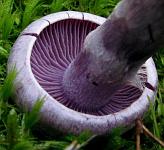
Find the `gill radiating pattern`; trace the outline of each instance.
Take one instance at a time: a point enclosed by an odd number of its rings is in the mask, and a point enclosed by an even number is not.
[[[66,19],[68,20],[63,20],[50,25],[41,32],[36,41],[33,47],[31,58],[31,65],[32,71],[36,79],[43,89],[44,89],[55,99],[64,105],[70,108],[80,112],[96,115],[105,115],[117,112],[124,109],[130,105],[137,99],[142,95],[142,91],[134,86],[126,85],[121,89],[117,91],[110,103],[103,107],[99,110],[87,110],[86,108],[82,108],[77,104],[73,103],[65,98],[62,86],[62,81],[64,72],[69,65],[75,58],[82,49],[83,42],[88,33],[96,28],[98,25],[94,23],[88,21],[71,19]],[[146,68],[147,67],[143,66],[138,73],[138,77],[140,78],[141,82],[146,82],[147,78],[146,73]]]

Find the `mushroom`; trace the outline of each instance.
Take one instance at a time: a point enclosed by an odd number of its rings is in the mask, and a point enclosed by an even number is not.
[[[143,1],[137,0],[122,0],[116,7],[111,15],[106,19],[92,14],[79,12],[68,11],[51,14],[40,19],[29,25],[19,36],[12,49],[8,63],[8,70],[10,70],[14,65],[19,72],[15,81],[15,92],[17,104],[21,107],[25,106],[30,110],[39,97],[44,97],[45,101],[41,111],[41,123],[64,133],[71,133],[78,134],[89,129],[92,133],[101,134],[109,133],[114,128],[121,126],[128,126],[134,123],[136,119],[142,117],[148,108],[150,101],[154,103],[157,86],[157,72],[152,58],[150,58],[155,52],[158,49],[164,45],[164,18],[164,1],[147,0]]]

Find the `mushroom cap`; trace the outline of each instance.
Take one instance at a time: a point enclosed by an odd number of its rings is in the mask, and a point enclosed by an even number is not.
[[[50,45],[54,45],[53,41],[54,35],[59,36],[57,29],[55,33],[49,33],[50,37],[51,38],[47,37],[48,32],[51,32],[51,28],[54,27],[55,23],[58,23],[57,28],[59,24],[63,25],[67,24],[66,22],[72,23],[73,25],[78,24],[84,24],[85,31],[85,35],[81,34],[83,36],[82,40],[84,40],[84,37],[92,30],[103,23],[107,19],[92,14],[80,12],[67,11],[51,14],[33,22],[22,32],[16,41],[12,49],[8,62],[8,71],[12,69],[15,66],[18,72],[17,76],[14,83],[16,99],[18,106],[22,108],[27,108],[30,110],[38,99],[44,97],[44,104],[41,110],[40,114],[41,118],[40,122],[64,133],[71,133],[78,134],[84,131],[88,130],[96,134],[103,134],[108,133],[114,128],[122,126],[128,126],[134,123],[136,119],[141,117],[147,111],[150,101],[154,103],[158,80],[157,76],[157,72],[152,58],[149,58],[141,68],[140,70],[144,69],[146,72],[146,85],[140,97],[138,98],[125,108],[121,110],[111,113],[104,115],[100,115],[88,114],[78,111],[72,109],[64,105],[56,99],[53,96],[41,83],[41,81],[49,81],[51,84],[51,78],[53,75],[55,80],[60,80],[60,73],[58,74],[59,76],[54,76],[53,71],[52,72],[53,68],[49,68],[49,71],[43,69],[45,67],[38,69],[44,72],[44,73],[37,76],[38,68],[37,64],[39,63],[39,60],[35,59],[34,60],[35,56],[40,57],[45,61],[41,62],[46,64],[53,63],[53,60],[50,62],[54,53],[52,55],[51,51],[52,49],[48,47],[47,53],[45,53],[44,48],[48,44],[43,41],[48,41]],[[67,48],[57,54],[59,54],[58,60],[61,64],[59,70],[66,66],[71,62],[73,58],[68,57],[67,62],[62,62],[63,60],[59,58],[62,57],[61,52],[65,55],[69,54],[68,53]],[[42,39],[42,48],[38,51],[37,39]],[[56,39],[61,40],[66,37],[67,38],[63,40],[67,41],[71,39],[71,37],[64,36]],[[77,50],[72,56],[76,56],[78,52]],[[61,47],[57,42],[55,46]],[[64,30],[61,29],[62,34],[64,34]],[[78,32],[83,31],[81,28]],[[71,45],[76,44],[74,43],[70,43]],[[44,35],[42,34],[44,30]],[[41,80],[39,80],[41,76]],[[142,80],[142,76],[140,79]]]

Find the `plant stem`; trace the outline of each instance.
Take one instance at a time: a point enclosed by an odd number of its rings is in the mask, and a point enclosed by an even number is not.
[[[140,150],[140,134],[143,133],[151,138],[161,145],[163,148],[164,146],[164,142],[162,141],[157,137],[150,132],[151,131],[147,129],[145,125],[144,125],[140,119],[137,119],[136,122],[136,150]]]
[[[163,148],[164,146],[164,142],[162,141],[151,133],[145,126],[146,125],[142,124],[143,133],[151,138],[161,145]]]
[[[74,141],[71,143],[72,144],[68,146],[65,150],[79,150],[80,145],[76,142],[78,141]]]
[[[98,135],[94,135],[92,136],[87,140],[82,143],[83,144],[78,144],[77,141],[73,141],[65,150],[79,150],[83,148],[87,145],[97,137],[98,137]]]
[[[98,137],[98,135],[94,135],[92,136],[91,136],[88,140],[83,142],[79,147],[79,150],[86,146],[87,145],[97,137]]]
[[[136,121],[136,150],[140,150],[140,135],[142,131],[141,124],[141,122],[138,118]]]

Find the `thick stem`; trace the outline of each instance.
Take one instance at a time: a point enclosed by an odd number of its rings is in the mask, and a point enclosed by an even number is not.
[[[89,56],[82,52],[74,62],[72,62],[65,72],[63,80],[63,86],[66,97],[73,103],[75,103],[75,105],[78,105],[79,109],[94,111],[99,109],[109,102],[113,94],[121,85],[120,83],[116,84],[106,83],[104,83],[100,81],[100,77],[99,80],[93,80],[96,78],[93,78],[94,74],[96,70],[89,70],[95,68],[89,68],[89,65],[90,61],[88,57]]]
[[[134,81],[137,72],[140,67],[159,47],[164,46],[164,18],[163,20],[164,12],[164,1],[146,0],[144,2],[139,0],[122,0],[116,8],[112,14],[110,19],[107,19],[107,21],[95,30],[90,33],[86,38],[84,44],[83,50],[79,55],[70,65],[66,71],[63,80],[63,87],[67,98],[83,109],[88,109],[93,110],[99,109],[110,101],[113,94],[117,90],[125,83],[129,81]]]

